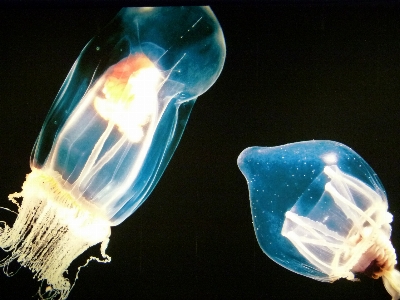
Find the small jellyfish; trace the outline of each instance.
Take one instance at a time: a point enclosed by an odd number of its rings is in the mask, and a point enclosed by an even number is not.
[[[152,191],[159,180],[180,140],[196,98],[210,88],[219,76],[225,60],[225,43],[221,28],[215,16],[209,7],[160,7],[156,8],[123,8],[106,28],[92,39],[85,47],[72,67],[49,112],[32,151],[30,163],[31,173],[27,175],[21,192],[9,195],[9,199],[18,205],[18,215],[12,227],[1,221],[0,236],[0,247],[10,255],[0,263],[5,271],[12,260],[33,271],[35,279],[47,282],[46,291],[52,291],[51,299],[56,295],[66,300],[71,288],[71,282],[64,276],[73,260],[91,246],[101,243],[101,255],[106,262],[110,260],[105,252],[110,236],[110,227],[120,224],[142,204]],[[22,198],[21,204],[17,199]]]
[[[385,191],[377,175],[367,163],[355,152],[345,145],[331,141],[307,141],[275,147],[251,147],[244,150],[238,158],[238,165],[247,180],[250,196],[252,216],[257,239],[262,250],[275,262],[296,273],[321,281],[332,282],[340,278],[355,279],[354,273],[363,273],[373,278],[382,277],[386,289],[393,299],[398,299],[400,295],[400,272],[393,268],[397,263],[395,250],[390,241],[392,216],[388,211],[388,205]]]

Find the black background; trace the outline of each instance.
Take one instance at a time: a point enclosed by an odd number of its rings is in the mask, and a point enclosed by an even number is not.
[[[246,182],[236,165],[237,156],[248,146],[271,146],[312,139],[327,139],[339,141],[351,147],[363,157],[379,175],[387,191],[390,209],[394,216],[392,242],[400,251],[399,150],[400,9],[398,4],[370,2],[346,5],[341,2],[279,2],[264,4],[260,2],[237,2],[211,6],[225,33],[227,55],[224,70],[215,85],[197,101],[179,147],[155,190],[141,208],[118,227],[114,227],[107,253],[113,257],[110,264],[93,263],[82,271],[70,299],[390,299],[381,281],[362,277],[358,284],[341,279],[333,284],[321,283],[286,270],[269,259],[258,246],[253,230]],[[26,7],[22,5],[12,8],[0,7],[0,205],[10,207],[6,195],[19,190],[28,172],[30,152],[50,105],[73,63],[84,45],[118,13],[119,7],[80,8]],[[23,269],[12,279],[0,274],[0,299],[30,299],[39,285],[28,271]],[[89,253],[98,254],[98,246]]]

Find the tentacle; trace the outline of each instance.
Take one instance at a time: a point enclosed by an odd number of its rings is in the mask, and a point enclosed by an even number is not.
[[[397,269],[392,269],[392,270],[385,273],[382,277],[384,285],[388,293],[392,296],[392,300],[395,300],[400,299],[400,273]]]

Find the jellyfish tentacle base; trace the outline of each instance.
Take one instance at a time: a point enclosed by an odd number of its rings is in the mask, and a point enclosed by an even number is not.
[[[387,292],[391,295],[393,300],[396,300],[400,298],[400,272],[394,268],[397,263],[395,250],[389,239],[383,238],[379,232],[375,233],[371,233],[368,229],[365,235],[363,233],[361,239],[372,239],[375,243],[363,253],[359,261],[352,269],[353,272],[361,272],[370,277],[377,279],[381,276]]]
[[[9,196],[10,200],[14,202],[16,198],[23,198],[18,210],[18,215],[12,227],[5,224],[0,233],[0,248],[10,253],[9,257],[0,263],[3,268],[7,268],[8,264],[15,260],[21,265],[30,269],[38,281],[46,280],[53,289],[58,291],[61,299],[66,299],[72,287],[68,279],[63,276],[72,261],[90,247],[102,242],[101,253],[104,262],[110,261],[110,257],[104,253],[111,233],[109,222],[97,211],[88,209],[88,205],[84,206],[78,201],[63,187],[61,175],[53,171],[33,169],[27,176],[20,193],[14,193]]]
[[[294,209],[285,213],[285,221],[282,231],[282,235],[288,238],[300,253],[312,264],[328,276],[328,280],[332,282],[340,278],[344,278],[354,281],[358,280],[353,274],[362,273],[375,279],[382,277],[386,289],[393,299],[400,299],[400,272],[393,268],[397,263],[395,250],[390,241],[390,224],[393,218],[387,210],[387,203],[375,202],[379,195],[363,183],[355,178],[340,171],[336,165],[324,167],[324,172],[331,180],[325,184],[325,194],[329,194],[333,203],[330,208],[336,207],[353,225],[345,237],[332,230],[320,220],[315,220],[296,214]],[[370,205],[363,210],[356,206],[353,198],[359,197]],[[318,203],[326,204],[328,199],[321,197]]]

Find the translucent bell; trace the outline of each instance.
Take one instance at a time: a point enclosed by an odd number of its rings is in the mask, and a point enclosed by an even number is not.
[[[179,142],[195,100],[215,82],[223,67],[225,56],[225,42],[220,25],[209,7],[159,7],[155,8],[124,8],[105,29],[93,38],[85,47],[72,67],[49,112],[33,149],[31,157],[31,172],[27,177],[21,192],[10,195],[9,199],[19,205],[18,216],[12,227],[5,224],[0,229],[0,247],[11,254],[8,258],[0,262],[0,266],[6,267],[13,260],[32,270],[38,280],[46,280],[52,292],[51,299],[57,294],[64,300],[72,287],[64,275],[70,263],[90,246],[101,243],[101,253],[105,260],[110,260],[105,253],[110,234],[110,226],[118,225],[136,210],[150,194],[159,180]],[[16,198],[23,198],[21,205]]]
[[[363,273],[374,278],[382,277],[386,288],[394,299],[398,299],[400,291],[400,273],[393,267],[397,263],[395,251],[390,241],[392,216],[389,212],[385,191],[377,175],[359,155],[345,145],[331,141],[307,141],[275,147],[253,147],[245,149],[238,158],[238,165],[248,182],[253,220],[256,235],[261,248],[269,257],[282,266],[296,273],[321,281],[334,281],[340,278],[354,279],[354,273]]]
[[[124,8],[106,28],[86,45],[71,69],[49,112],[32,152],[31,168],[55,171],[62,177],[63,185],[68,185],[74,197],[95,205],[113,225],[118,225],[138,208],[151,192],[160,178],[178,144],[196,98],[207,90],[217,79],[222,69],[225,57],[225,46],[221,27],[209,7],[158,7],[154,8]]]

